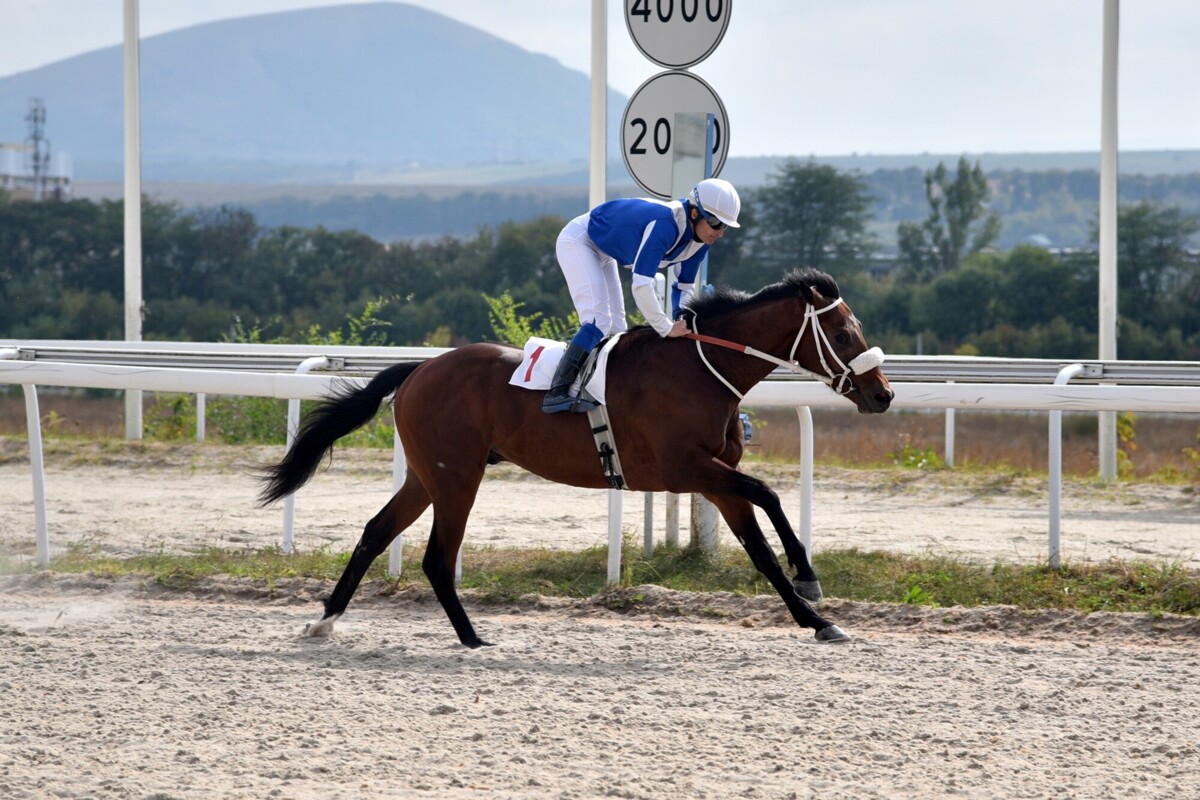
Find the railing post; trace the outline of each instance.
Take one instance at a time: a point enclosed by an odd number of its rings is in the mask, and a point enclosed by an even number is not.
[[[399,492],[406,479],[407,473],[407,464],[402,442],[397,431],[393,428],[393,495]],[[390,546],[387,573],[391,577],[399,577],[402,569],[403,533],[395,538]],[[459,568],[459,576],[456,576],[456,582],[461,573],[461,549],[460,547]]]
[[[956,421],[954,408],[950,407],[945,410],[944,462],[947,467],[954,467],[955,463],[955,425]],[[954,381],[947,381],[947,384],[952,384]]]
[[[282,544],[281,549],[286,554],[294,553],[294,545],[293,541],[295,514],[295,492],[284,497]],[[288,402],[287,429],[287,450],[291,448],[299,428],[300,406],[300,400],[291,398]],[[329,366],[329,359],[324,356],[316,356],[304,360],[295,370],[295,374],[306,374],[315,368]]]
[[[653,555],[654,542],[653,537],[654,493],[650,492],[644,492],[644,555],[646,559],[650,559]]]
[[[196,396],[196,441],[201,443],[205,441],[206,437],[206,393],[198,393]]]
[[[807,552],[811,565],[813,490],[813,478],[814,468],[813,445],[814,439],[813,422],[810,407],[800,405],[797,409],[800,424],[801,442],[801,499],[799,537]]]
[[[1049,564],[1051,568],[1058,569],[1061,564],[1061,503],[1062,461],[1062,436],[1061,427],[1062,411],[1057,409],[1049,411],[1049,525],[1048,542]],[[1064,385],[1085,370],[1081,363],[1074,363],[1063,368],[1054,381],[1055,385]]]
[[[609,518],[608,541],[607,585],[616,585],[620,580],[621,555],[622,547],[622,537],[623,491],[618,489],[608,489],[608,514]]]

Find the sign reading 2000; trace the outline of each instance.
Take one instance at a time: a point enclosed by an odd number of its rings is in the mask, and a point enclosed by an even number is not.
[[[708,57],[723,38],[729,22],[732,0],[626,0],[625,17],[631,38],[640,51],[653,62],[668,69],[684,69],[694,65]]]

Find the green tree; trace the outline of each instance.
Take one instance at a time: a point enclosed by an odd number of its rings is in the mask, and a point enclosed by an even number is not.
[[[1118,302],[1121,318],[1134,320],[1149,328],[1164,327],[1169,320],[1185,321],[1184,335],[1197,334],[1200,318],[1195,311],[1200,301],[1200,262],[1189,251],[1189,239],[1200,230],[1200,216],[1185,213],[1177,207],[1163,207],[1147,201],[1132,205],[1124,205],[1119,209],[1117,238]]]
[[[952,181],[943,162],[925,174],[925,192],[930,212],[924,223],[903,222],[896,228],[901,265],[909,275],[919,281],[955,270],[967,255],[980,252],[993,244],[999,236],[1001,228],[999,214],[987,211],[991,191],[979,161],[972,168],[964,156],[960,158]]]
[[[754,257],[754,269],[744,271],[754,288],[775,281],[790,267],[810,267],[825,270],[840,278],[860,271],[875,243],[866,231],[872,202],[865,181],[858,172],[841,172],[831,166],[788,159],[778,172],[768,176],[766,185],[754,194],[756,224],[749,245]]]
[[[911,321],[916,330],[931,330],[941,339],[951,342],[960,342],[972,334],[986,329],[992,325],[995,318],[994,308],[999,278],[993,262],[986,260],[968,262],[958,269],[938,276],[928,283],[917,288],[912,299]]]

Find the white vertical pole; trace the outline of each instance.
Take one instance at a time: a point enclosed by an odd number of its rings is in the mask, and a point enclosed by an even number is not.
[[[949,467],[953,467],[955,462],[955,438],[956,434],[955,425],[956,421],[955,416],[955,409],[951,407],[945,410],[944,437],[944,463]],[[947,381],[951,385],[954,381]]]
[[[1056,569],[1061,566],[1061,494],[1062,472],[1062,440],[1061,425],[1062,411],[1058,409],[1049,411],[1049,493],[1048,514],[1049,518],[1048,547],[1049,567]],[[1076,363],[1063,368],[1055,379],[1055,385],[1064,385],[1083,371],[1083,365]]]
[[[644,533],[643,539],[644,547],[644,555],[646,559],[650,559],[653,555],[654,544],[653,531],[653,517],[654,493],[650,492],[644,492],[644,513],[643,517]]]
[[[196,442],[204,442],[206,439],[206,393],[198,393],[196,396]]]
[[[607,19],[606,0],[592,0],[591,13],[590,136],[589,175],[589,208],[599,205],[606,200],[607,119]]]
[[[36,386],[29,384],[23,386],[25,399],[30,460],[32,472],[36,534],[36,565],[43,570],[49,566],[49,547],[45,492],[45,480],[43,450],[40,425],[40,414]]]
[[[407,466],[405,454],[398,432],[394,428],[393,469],[393,495],[399,492],[406,479],[407,471]],[[390,577],[399,577],[402,569],[403,539],[403,533],[395,538],[390,546],[387,573]],[[460,546],[459,566],[461,570],[461,548]]]
[[[800,423],[801,443],[801,499],[799,539],[806,549],[811,565],[813,497],[813,445],[814,439],[813,422],[810,408],[806,406],[797,408]]]
[[[608,493],[608,513],[609,519],[608,542],[607,585],[616,585],[620,580],[621,559],[622,547],[622,521],[623,501],[622,490],[610,489]]]
[[[1118,74],[1119,0],[1104,0],[1101,130],[1101,150],[1099,216],[1099,359],[1104,360],[1117,360],[1117,221],[1118,217],[1117,194],[1118,172]],[[1116,411],[1105,411],[1098,414],[1099,475],[1102,480],[1116,479]]]
[[[139,49],[139,13],[138,0],[124,0],[124,248],[125,340],[132,342],[142,341],[142,242],[141,219],[140,120]],[[126,440],[141,440],[143,431],[141,390],[125,390]]]
[[[606,201],[607,115],[607,0],[592,0],[591,11],[590,137],[589,178],[589,209]],[[615,585],[620,579],[620,570],[622,541],[623,491],[615,489],[608,489],[608,561],[607,582]]]
[[[290,554],[294,552],[294,544],[293,539],[295,515],[295,492],[284,497],[282,541],[281,549],[283,553]],[[286,438],[287,450],[291,449],[298,431],[300,419],[300,400],[291,398],[288,402],[286,429]],[[325,356],[316,356],[304,360],[295,370],[295,374],[306,374],[316,367],[326,367],[330,363]]]

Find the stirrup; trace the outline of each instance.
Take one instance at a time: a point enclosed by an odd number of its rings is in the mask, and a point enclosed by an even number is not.
[[[587,412],[596,408],[599,404],[594,401],[581,397],[575,397],[568,394],[553,398],[548,395],[543,400],[542,409],[543,413],[557,413],[565,411],[574,412]]]

